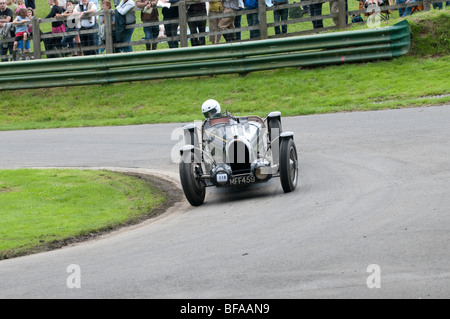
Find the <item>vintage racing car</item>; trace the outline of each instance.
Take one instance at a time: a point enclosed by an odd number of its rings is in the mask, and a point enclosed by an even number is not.
[[[242,116],[236,117],[226,111],[222,115],[220,105],[217,101],[211,99],[204,102],[201,109],[206,120],[200,125],[190,124],[183,126],[184,141],[185,145],[180,148],[181,160],[179,166],[180,179],[185,196],[191,205],[196,206],[203,204],[205,197],[205,188],[211,186],[240,186],[267,181],[273,177],[280,177],[281,184],[284,192],[291,192],[296,188],[298,177],[298,159],[293,132],[281,131],[281,112],[270,112],[264,120],[258,116]]]

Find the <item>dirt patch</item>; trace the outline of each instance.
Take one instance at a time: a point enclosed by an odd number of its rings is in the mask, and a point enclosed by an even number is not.
[[[17,190],[16,188],[3,186],[1,187],[0,188],[0,193],[5,193],[16,192]]]
[[[172,182],[149,174],[128,172],[122,172],[120,173],[138,178],[145,182],[149,187],[156,188],[162,192],[165,196],[165,201],[160,205],[147,212],[147,213],[116,226],[106,227],[90,233],[74,237],[67,238],[62,240],[56,240],[34,247],[21,250],[7,251],[0,253],[0,260],[13,258],[38,253],[58,249],[70,245],[94,239],[125,227],[138,224],[155,217],[159,216],[165,212],[176,203],[182,200],[182,193],[178,187]],[[2,188],[0,188],[0,192],[3,192]]]

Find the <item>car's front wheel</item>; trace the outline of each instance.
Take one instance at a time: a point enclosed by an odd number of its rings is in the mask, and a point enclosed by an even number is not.
[[[298,179],[298,157],[296,147],[294,142],[292,138],[290,138],[281,140],[280,151],[280,178],[282,187],[285,193],[293,191],[296,188]]]
[[[205,191],[206,186],[204,181],[199,177],[202,172],[201,165],[199,161],[194,160],[194,155],[192,154],[190,162],[188,161],[181,161],[179,165],[179,169],[180,179],[183,191],[188,202],[193,206],[198,206],[203,204],[205,198],[206,190]]]

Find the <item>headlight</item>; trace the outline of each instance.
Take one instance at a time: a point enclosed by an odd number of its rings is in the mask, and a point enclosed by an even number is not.
[[[264,162],[258,161],[260,162],[253,163],[252,166],[252,170],[254,175],[258,180],[263,181],[268,179],[272,177],[270,165],[268,162]]]

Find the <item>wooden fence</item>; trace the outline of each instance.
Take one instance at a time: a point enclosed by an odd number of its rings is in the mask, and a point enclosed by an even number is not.
[[[120,47],[171,41],[178,41],[180,47],[188,47],[191,39],[195,37],[208,37],[212,35],[232,33],[239,33],[254,30],[259,30],[259,39],[286,37],[337,29],[344,29],[355,15],[366,16],[366,9],[350,11],[346,11],[346,0],[310,0],[269,7],[265,6],[265,0],[259,0],[259,8],[251,10],[241,10],[234,14],[221,14],[213,17],[220,18],[258,13],[259,24],[252,26],[244,26],[233,29],[214,32],[210,31],[201,33],[189,34],[188,21],[208,20],[208,16],[188,17],[187,8],[193,2],[182,0],[172,6],[178,6],[179,18],[177,19],[127,25],[126,29],[171,24],[175,23],[179,25],[179,32],[177,36],[135,41],[127,43],[116,43],[113,38],[111,19],[114,14],[114,10],[109,10],[98,12],[94,16],[104,16],[104,31],[105,39],[103,44],[97,44],[93,46],[78,48],[62,48],[58,45],[50,50],[46,49],[42,50],[41,42],[48,43],[59,43],[63,37],[71,35],[79,35],[91,33],[98,34],[98,28],[54,34],[50,33],[32,32],[33,51],[22,56],[40,60],[44,56],[49,57],[74,55],[89,50],[103,51],[109,54],[114,53]],[[338,11],[325,15],[310,16],[304,17],[305,8],[314,4],[330,4],[334,1],[338,1]],[[380,10],[396,10],[409,7],[423,6],[424,11],[430,10],[431,4],[441,2],[440,0],[422,0],[418,2],[384,6]],[[298,24],[309,22],[310,28],[281,34],[269,35],[268,30],[277,26]],[[290,14],[288,20],[268,23],[267,15],[272,14],[273,10],[288,8]],[[32,20],[33,30],[40,30],[41,24],[68,19],[40,19],[35,16]],[[331,26],[313,29],[313,22],[325,19],[333,19],[335,25]],[[11,45],[15,38],[6,38],[1,40],[1,45]],[[11,54],[1,56],[2,60],[13,58]],[[248,41],[254,39],[246,39],[238,41]],[[208,0],[199,0],[204,3]],[[294,11],[297,15],[292,14]]]

